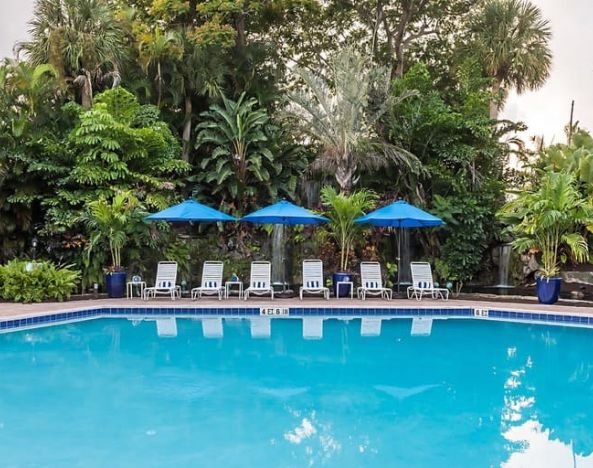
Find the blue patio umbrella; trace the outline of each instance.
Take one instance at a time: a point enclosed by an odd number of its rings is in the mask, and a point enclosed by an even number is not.
[[[240,220],[257,224],[271,224],[294,225],[311,225],[325,223],[330,220],[326,217],[316,214],[306,209],[284,200],[282,200],[274,204],[261,209],[242,217]]]
[[[188,199],[183,202],[156,213],[154,213],[144,218],[147,221],[187,222],[220,222],[237,221],[237,219],[229,215],[191,199]]]
[[[445,224],[441,219],[414,206],[402,200],[397,201],[374,211],[356,219],[355,222],[361,224],[368,224],[379,227],[392,227],[401,229],[406,228],[413,228],[434,227],[441,226]],[[401,230],[398,236],[398,250],[397,254],[398,270],[398,293],[400,286],[400,262],[401,240]]]
[[[144,221],[161,221],[177,223],[186,222],[222,222],[237,221],[237,219],[229,215],[191,199],[189,199],[156,213],[146,216]],[[190,276],[191,279],[191,271]]]
[[[312,225],[325,223],[330,220],[323,216],[314,213],[302,207],[296,205],[285,200],[282,200],[274,204],[261,209],[242,217],[240,221],[250,222],[256,224],[294,225]],[[274,246],[283,244],[282,241],[283,231],[279,231],[279,237],[276,238],[279,242],[273,242]],[[281,269],[282,272],[280,278],[284,288],[286,287],[285,272]],[[281,264],[283,255],[278,256]]]

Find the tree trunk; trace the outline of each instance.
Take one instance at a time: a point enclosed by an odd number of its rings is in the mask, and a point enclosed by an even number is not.
[[[236,45],[240,52],[245,49],[246,45],[245,19],[246,15],[244,11],[241,11],[238,15],[235,22],[236,34],[237,32],[236,39]]]
[[[92,80],[90,72],[86,71],[84,76],[84,80],[81,92],[81,102],[84,109],[90,109],[92,106],[93,97]]]
[[[404,70],[404,49],[405,45],[404,40],[409,24],[415,11],[412,3],[408,4],[404,4],[402,14],[392,39],[392,49],[395,54],[395,62],[392,67],[391,73],[391,77],[395,78],[403,76]]]
[[[191,139],[192,115],[192,102],[190,96],[186,95],[185,98],[185,115],[183,128],[182,143],[182,159],[188,163],[189,159]]]
[[[354,184],[354,177],[356,172],[356,168],[350,163],[348,163],[349,158],[345,157],[343,161],[341,161],[337,164],[335,176],[337,182],[340,187],[340,192],[345,195],[348,195],[352,192]]]
[[[158,94],[157,99],[157,107],[159,107],[160,109],[162,97],[162,80],[161,67],[160,60],[157,64],[157,90]]]
[[[497,120],[498,118],[500,106],[501,92],[502,82],[502,78],[496,77],[494,82],[492,86],[492,93],[493,95],[491,99],[490,104],[489,115],[492,120]]]

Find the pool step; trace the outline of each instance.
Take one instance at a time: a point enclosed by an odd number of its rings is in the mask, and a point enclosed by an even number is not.
[[[319,317],[306,317],[302,319],[303,323],[303,338],[308,339],[321,339],[323,336],[323,318]]]
[[[431,334],[433,319],[424,317],[417,317],[412,319],[411,336],[430,336]]]

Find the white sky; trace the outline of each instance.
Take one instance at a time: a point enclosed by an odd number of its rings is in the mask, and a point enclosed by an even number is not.
[[[535,92],[528,92],[521,96],[510,95],[502,117],[524,121],[529,127],[527,134],[531,136],[545,136],[546,143],[564,141],[563,129],[569,119],[571,99],[575,99],[575,117],[583,127],[593,130],[593,0],[532,0],[543,9],[544,17],[550,19],[554,36],[552,42],[554,59],[551,77],[543,88]],[[27,22],[31,15],[34,0],[0,0],[0,57],[12,55],[12,49],[15,42],[26,38]]]

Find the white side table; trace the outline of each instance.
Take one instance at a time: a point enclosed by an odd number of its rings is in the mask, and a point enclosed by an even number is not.
[[[238,297],[240,300],[243,296],[243,283],[239,281],[229,281],[225,282],[225,299],[229,299],[233,290],[232,291],[233,286],[237,286],[238,290]]]
[[[351,281],[338,281],[336,284],[336,291],[338,294],[336,295],[336,299],[340,298],[339,294],[340,290],[340,285],[350,285],[350,295],[352,300],[354,297],[354,283]]]
[[[127,282],[127,298],[129,299],[133,299],[134,297],[134,288],[135,286],[139,288],[139,297],[142,298],[144,297],[144,291],[146,287],[146,282],[142,281],[131,281]]]

